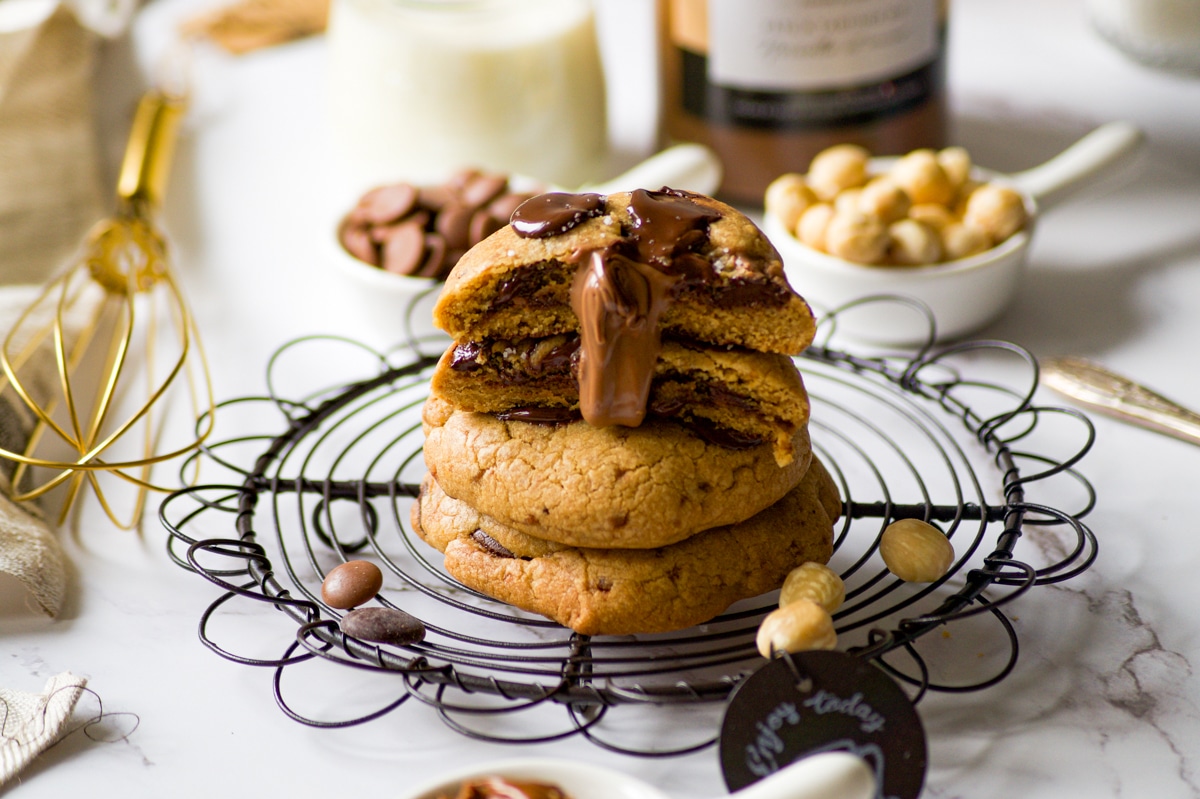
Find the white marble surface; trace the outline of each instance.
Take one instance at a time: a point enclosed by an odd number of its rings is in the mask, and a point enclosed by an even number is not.
[[[1101,541],[1101,556],[1091,572],[1062,586],[1037,589],[1018,610],[1022,659],[1009,679],[982,693],[930,696],[919,706],[931,742],[927,797],[1192,797],[1200,795],[1200,684],[1193,665],[1199,658],[1200,546],[1195,531],[1200,448],[1097,417],[1098,442],[1082,466],[1100,498],[1089,522]],[[1148,143],[1136,163],[1045,215],[1038,231],[1029,275],[1011,312],[985,334],[1014,341],[1040,355],[1077,354],[1098,359],[1173,398],[1200,406],[1200,370],[1194,343],[1200,339],[1200,80],[1160,74],[1131,63],[1091,33],[1079,0],[958,0],[952,7],[950,79],[958,140],[984,165],[1005,171],[1033,166],[1103,120],[1130,119],[1145,129]],[[68,670],[88,676],[91,690],[75,714],[80,728],[43,756],[6,795],[22,797],[155,796],[397,795],[463,761],[515,756],[514,748],[472,743],[446,729],[422,708],[406,708],[382,721],[347,730],[317,731],[285,719],[272,700],[270,671],[229,663],[203,648],[195,635],[200,612],[214,597],[213,588],[170,564],[155,520],[139,534],[117,532],[90,506],[65,539],[74,564],[71,598],[61,620],[51,623],[21,613],[0,618],[0,685],[38,691],[50,676]],[[177,260],[206,340],[219,398],[261,391],[266,360],[280,343],[313,332],[362,333],[353,315],[330,305],[320,234],[345,196],[328,149],[321,108],[322,43],[318,38],[239,59],[204,54],[194,65],[195,104],[180,146],[166,212]],[[127,80],[154,62],[166,29],[201,0],[157,0],[142,12],[130,43],[111,46],[102,76],[111,151],[121,148],[117,122],[138,88]],[[633,773],[682,798],[724,795],[714,752],[657,761],[624,758],[577,741],[521,747],[518,754],[577,758]],[[631,51],[618,61],[616,127],[628,156],[637,153],[648,127],[644,93],[630,80],[646,31],[612,25],[604,32]],[[635,9],[646,0],[624,0],[608,9]],[[982,362],[1002,377],[1008,367]]]

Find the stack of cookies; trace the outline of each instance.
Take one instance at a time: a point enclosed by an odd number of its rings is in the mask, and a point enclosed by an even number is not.
[[[707,621],[738,600],[777,589],[790,570],[807,561],[826,562],[841,504],[834,482],[810,451],[806,389],[791,357],[810,343],[815,327],[809,308],[787,283],[776,250],[750,220],[732,207],[701,195],[665,189],[607,195],[559,193],[536,196],[517,209],[509,224],[473,248],[456,265],[434,310],[434,322],[454,339],[437,366],[424,412],[426,477],[411,516],[416,533],[445,554],[446,571],[470,588],[591,635],[665,632]]]

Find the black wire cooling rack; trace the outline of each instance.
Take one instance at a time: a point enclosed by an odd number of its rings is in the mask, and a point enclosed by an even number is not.
[[[370,722],[396,711],[433,713],[451,728],[474,738],[513,743],[543,742],[579,735],[606,749],[637,755],[670,757],[714,744],[718,725],[707,720],[671,727],[688,730],[682,741],[646,740],[636,725],[613,720],[617,709],[688,714],[701,707],[719,710],[739,682],[763,663],[753,643],[759,622],[778,602],[774,594],[738,603],[709,623],[673,634],[587,637],[468,590],[443,571],[440,555],[413,534],[408,512],[424,472],[420,410],[442,339],[427,337],[385,354],[345,339],[313,336],[284,345],[267,364],[266,393],[222,402],[212,441],[183,468],[204,480],[168,496],[159,513],[174,562],[214,583],[220,593],[202,614],[198,632],[204,644],[229,661],[273,669],[275,699],[288,716],[310,726],[339,727]],[[1089,567],[1096,555],[1096,539],[1082,520],[1094,506],[1093,488],[1075,467],[1093,444],[1092,424],[1077,411],[1034,404],[1038,364],[1028,352],[1004,342],[972,342],[905,355],[858,355],[829,347],[827,336],[798,359],[812,402],[811,434],[814,450],[838,482],[845,504],[831,564],[847,582],[847,601],[834,616],[841,648],[875,661],[919,699],[928,691],[967,692],[1001,682],[1018,661],[1018,635],[1006,608],[1032,588],[1071,579]],[[425,640],[406,646],[378,646],[340,632],[340,613],[320,601],[323,575],[344,560],[364,558],[379,563],[387,579],[376,604],[404,609],[425,623]],[[905,584],[887,572],[877,552],[879,535],[891,520],[908,517],[928,519],[947,533],[957,550],[952,571],[934,584]],[[328,718],[331,703],[307,702],[307,692],[360,681],[364,670],[385,676],[374,704],[345,718]],[[333,664],[319,679],[298,680],[289,692],[284,678],[312,663]],[[980,378],[993,372],[1021,376],[1013,386]]]

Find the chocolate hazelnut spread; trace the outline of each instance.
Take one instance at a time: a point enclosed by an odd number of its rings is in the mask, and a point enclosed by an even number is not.
[[[690,199],[689,193],[665,189],[656,192],[640,189],[631,193],[628,210],[632,221],[621,239],[600,249],[576,253],[577,269],[571,291],[571,304],[581,326],[578,374],[581,414],[593,426],[619,425],[636,427],[644,420],[654,368],[661,346],[660,318],[670,305],[673,287],[681,280],[704,282],[712,273],[707,261],[693,251],[707,241],[708,226],[720,216]],[[511,225],[518,236],[537,238],[565,233],[588,218],[603,213],[604,197],[592,194],[549,194],[527,201],[515,211]]]

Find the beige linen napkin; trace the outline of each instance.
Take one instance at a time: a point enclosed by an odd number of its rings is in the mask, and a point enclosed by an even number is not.
[[[39,694],[0,689],[0,789],[12,779],[35,757],[56,741],[62,733],[86,685],[86,679],[64,671],[47,682],[43,693]]]
[[[12,502],[10,481],[16,465],[12,460],[0,458],[0,573],[14,576],[27,590],[41,612],[55,618],[61,607],[66,587],[66,556],[55,533],[34,504]],[[11,452],[21,452],[28,441],[35,420],[33,414],[13,391],[0,392],[0,447]],[[38,347],[28,366],[18,372],[32,399],[43,405],[54,391],[57,368],[51,340],[47,338]],[[42,290],[39,286],[0,286],[0,342],[9,336],[15,322]],[[29,338],[16,336],[9,351],[20,352]],[[32,326],[21,328],[31,330],[44,327],[51,320],[31,317]],[[0,381],[7,380],[0,372]]]

